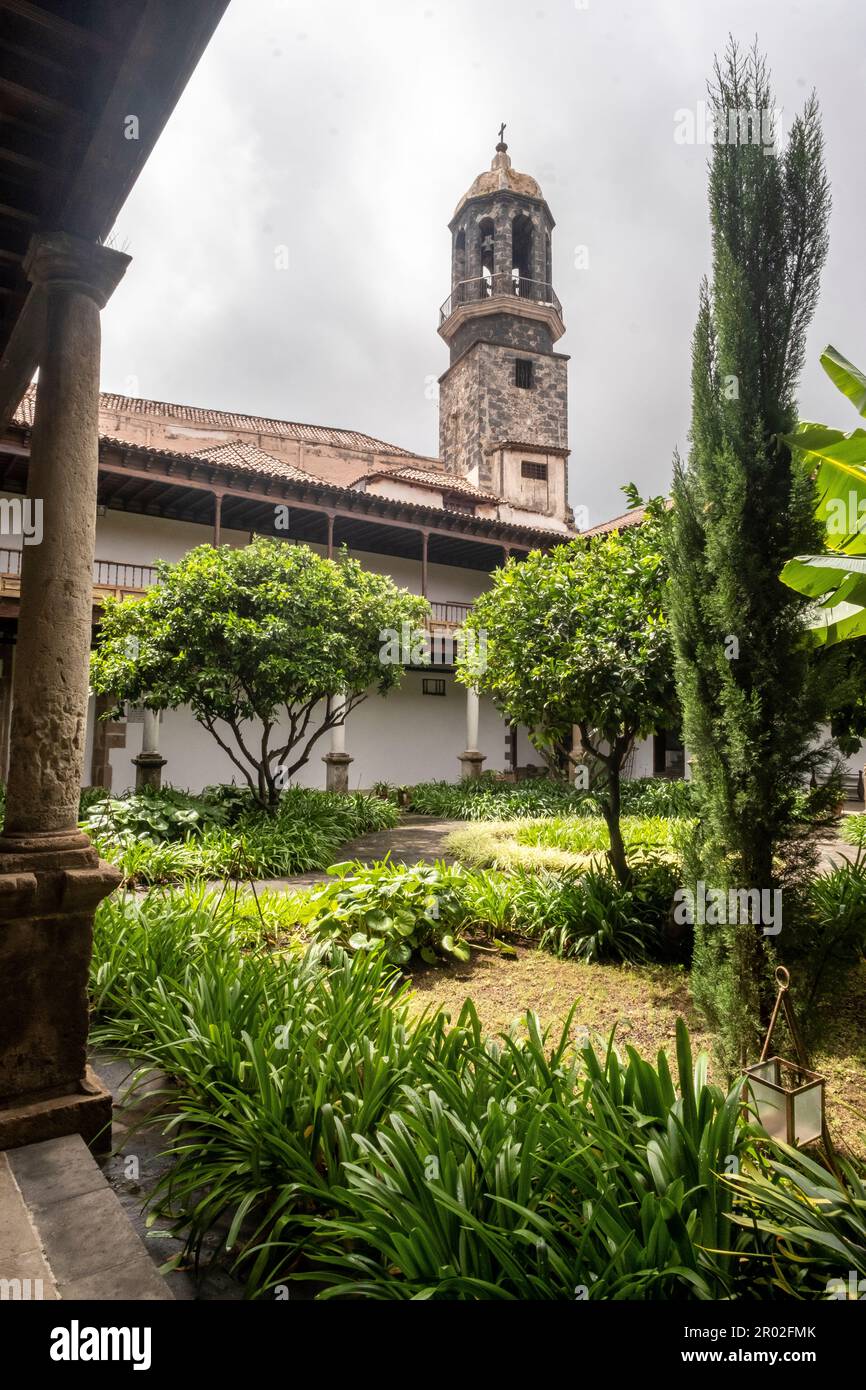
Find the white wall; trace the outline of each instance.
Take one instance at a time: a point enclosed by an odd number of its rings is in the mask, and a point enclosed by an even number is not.
[[[384,697],[372,693],[350,716],[346,728],[346,750],[354,760],[349,769],[350,788],[368,788],[378,780],[400,785],[429,780],[460,780],[459,754],[466,748],[466,691],[451,676],[431,667],[430,678],[445,678],[445,697],[422,694],[423,674],[407,670],[399,689]],[[165,782],[197,792],[210,783],[244,781],[240,772],[212,738],[185,710],[166,711],[161,719],[160,746],[167,763],[162,775]],[[479,748],[486,755],[485,770],[503,771],[505,767],[504,723],[489,700],[480,701]],[[127,724],[127,747],[110,751],[114,792],[134,787],[135,771],[130,760],[141,750],[142,724]],[[316,743],[309,762],[292,779],[299,785],[323,788],[325,784],[324,754],[330,750],[328,734]],[[255,746],[255,725],[249,727],[251,746]],[[88,728],[92,731],[93,703],[91,699]],[[89,777],[89,735],[87,773]]]
[[[211,542],[213,534],[212,526],[108,510],[105,515],[97,518],[96,559],[135,564],[152,564],[157,558],[174,562],[196,546]],[[428,565],[428,598],[437,601],[473,601],[491,582],[486,572],[433,563]],[[349,553],[371,572],[390,575],[396,583],[414,593],[421,593],[420,541],[419,537],[419,560],[370,553],[352,548]],[[249,532],[222,529],[221,537],[222,544],[242,546],[248,543]],[[20,544],[20,538],[11,537],[1,543],[10,548]],[[326,547],[313,543],[310,548],[322,554]],[[491,546],[495,558],[502,559],[497,547]]]

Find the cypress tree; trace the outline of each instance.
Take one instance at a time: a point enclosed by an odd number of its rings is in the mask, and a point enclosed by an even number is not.
[[[813,93],[780,147],[767,63],[755,48],[744,54],[732,40],[716,64],[708,92],[717,135],[709,160],[709,206],[712,240],[712,278],[702,283],[692,351],[692,416],[688,464],[676,457],[669,538],[670,618],[684,730],[701,807],[697,831],[687,854],[687,882],[721,889],[782,890],[782,934],[765,934],[764,924],[724,921],[743,912],[707,912],[707,922],[695,921],[693,996],[719,1035],[721,1059],[733,1071],[755,1045],[772,987],[771,975],[810,855],[802,806],[804,788],[829,757],[815,739],[827,701],[804,639],[804,603],[778,580],[783,563],[794,554],[815,552],[813,483],[778,437],[796,424],[795,394],[828,242],[829,188],[824,166],[820,111]]]

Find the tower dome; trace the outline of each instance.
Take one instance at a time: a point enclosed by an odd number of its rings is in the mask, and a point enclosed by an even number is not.
[[[455,210],[454,217],[458,216],[465,204],[474,198],[483,197],[500,192],[508,192],[543,201],[543,194],[537,181],[529,175],[518,171],[513,168],[506,143],[500,138],[490,169],[479,174],[469,189],[460,200]]]

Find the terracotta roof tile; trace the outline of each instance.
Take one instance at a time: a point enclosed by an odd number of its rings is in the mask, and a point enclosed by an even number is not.
[[[175,460],[195,459],[206,466],[305,483],[336,493],[349,491],[349,484],[334,477],[325,477],[276,458],[251,442],[227,443],[193,453],[145,445],[102,433],[99,441],[142,456]],[[100,407],[108,413],[178,412],[173,418],[228,428],[248,428],[267,433],[267,426],[282,426],[286,433],[295,430],[317,432],[322,438],[304,441],[330,443],[336,447],[359,448],[392,453],[397,458],[419,459],[417,455],[354,432],[299,425],[189,407],[181,407],[130,397],[101,393]],[[355,476],[354,467],[347,461],[347,475],[351,474],[353,482],[367,478],[397,476],[424,486],[469,496],[481,501],[498,502],[500,498],[480,491],[464,478],[432,468],[418,468],[397,463]],[[30,386],[13,417],[13,423],[24,428],[32,428],[35,386]],[[541,527],[490,519],[491,523],[505,529],[550,540],[556,533]],[[406,502],[407,507],[417,506],[419,514],[432,515],[433,511],[422,503]],[[612,529],[617,522],[610,522],[583,535],[593,534],[595,530]],[[459,509],[445,506],[444,511],[459,515]],[[363,441],[365,444],[349,444],[349,439]]]
[[[190,456],[229,469],[261,473],[293,480],[319,483],[321,480],[309,472],[291,463],[277,459],[256,445],[248,442],[238,442],[219,445],[195,452]]]
[[[422,486],[439,489],[446,493],[462,494],[480,501],[496,502],[500,500],[495,494],[485,492],[477,488],[467,479],[461,476],[442,471],[418,468],[413,466],[402,466],[395,468],[389,468],[386,472],[368,475],[372,477],[392,476],[402,480],[417,483]]]
[[[279,420],[271,418],[154,401],[149,399],[100,392],[100,410],[107,414],[152,416],[158,418],[223,429],[241,429],[310,444],[322,444],[345,449],[391,455],[397,458],[415,458],[411,451],[356,431]],[[32,427],[35,386],[30,385],[27,390],[14,416],[14,423]]]
[[[579,537],[589,537],[602,534],[640,524],[646,516],[646,508],[642,506],[630,510],[625,513],[578,533]],[[668,497],[665,501],[665,509],[670,510],[673,502]]]
[[[341,448],[388,454],[403,457],[413,457],[410,451],[356,431],[287,421],[272,418],[157,401],[102,392],[100,396],[100,409],[106,413],[135,414],[224,429],[242,429],[311,444],[323,444]]]

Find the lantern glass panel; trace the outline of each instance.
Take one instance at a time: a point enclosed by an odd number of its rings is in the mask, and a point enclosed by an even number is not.
[[[778,1059],[771,1059],[746,1070],[754,1100],[758,1121],[771,1137],[786,1142],[788,1137],[787,1114],[787,1097],[781,1087],[781,1073]]]
[[[793,1099],[795,1144],[800,1145],[808,1144],[821,1138],[823,1126],[822,1122],[823,1108],[823,1079],[810,1082],[803,1090],[794,1095]]]

